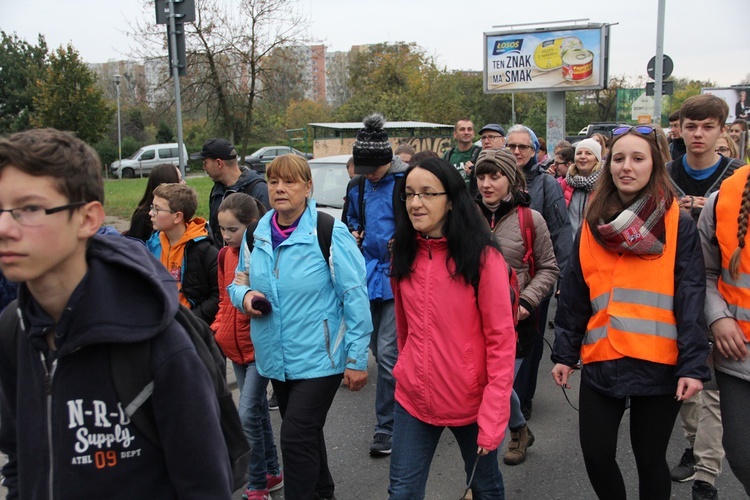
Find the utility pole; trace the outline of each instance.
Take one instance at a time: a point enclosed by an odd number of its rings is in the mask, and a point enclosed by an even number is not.
[[[172,74],[174,82],[177,130],[178,151],[180,168],[183,178],[186,178],[186,170],[185,168],[187,159],[184,153],[184,144],[182,124],[181,102],[179,72],[180,70],[179,57],[177,49],[177,27],[176,18],[178,14],[175,14],[175,0],[169,0],[169,41],[171,49],[171,62]],[[183,28],[183,24],[179,23],[180,30],[180,35],[184,36]],[[179,17],[184,17],[180,13]]]
[[[661,109],[662,103],[663,84],[664,34],[665,10],[665,4],[666,0],[658,0],[658,7],[656,55],[655,65],[654,86],[654,113],[653,122],[662,125]]]

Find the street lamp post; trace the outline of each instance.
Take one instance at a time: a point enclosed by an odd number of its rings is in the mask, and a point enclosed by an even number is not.
[[[121,75],[117,74],[113,76],[116,87],[117,105],[117,116],[118,138],[118,158],[121,164],[122,159],[121,146],[121,124],[120,101],[120,89]]]

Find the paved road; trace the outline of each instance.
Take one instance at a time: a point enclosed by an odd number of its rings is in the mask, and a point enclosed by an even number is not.
[[[547,347],[540,370],[539,386],[534,402],[534,411],[529,425],[536,437],[536,442],[529,450],[527,462],[513,468],[500,463],[508,499],[591,499],[596,498],[588,482],[578,441],[577,413],[566,401],[560,389],[554,385],[548,374],[552,367]],[[374,424],[375,371],[373,358],[370,359],[369,384],[360,393],[352,393],[344,387],[339,390],[330,412],[326,427],[329,461],[336,484],[336,496],[338,500],[371,499],[387,499],[389,458],[370,458],[368,452]],[[436,452],[427,487],[427,500],[456,500],[462,494],[466,480],[459,451],[451,433],[446,430]],[[619,461],[627,485],[629,498],[638,498],[636,469],[629,442],[629,427],[626,412],[620,432]],[[725,460],[724,472],[719,478],[716,485],[723,500],[746,498],[741,486],[731,473]],[[668,452],[669,465],[677,464],[686,444],[677,420]],[[673,483],[672,498],[690,500],[692,482],[682,484]],[[574,389],[568,393],[572,403],[577,406],[580,375],[576,374],[572,384]],[[275,410],[272,417],[277,440],[281,417]],[[272,495],[273,500],[283,500],[283,493],[279,492]],[[546,337],[551,341],[554,333],[548,331]],[[239,491],[234,497],[238,500],[242,497]],[[507,449],[505,442],[500,450]]]

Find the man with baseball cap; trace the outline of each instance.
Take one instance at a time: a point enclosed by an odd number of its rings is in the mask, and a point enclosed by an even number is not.
[[[398,356],[394,301],[389,279],[390,259],[388,243],[393,237],[395,230],[394,210],[403,210],[404,202],[394,202],[394,193],[398,196],[404,181],[404,173],[407,167],[398,156],[394,156],[387,133],[383,128],[385,120],[381,114],[373,114],[364,119],[364,128],[360,129],[353,147],[354,171],[361,176],[353,179],[347,192],[349,203],[347,217],[347,223],[362,250],[366,262],[368,290],[373,327],[370,344],[370,348],[377,361],[378,369],[376,393],[376,424],[370,450],[370,456],[385,456],[391,453],[393,424],[395,380],[392,373]]]
[[[258,173],[244,166],[239,167],[237,159],[237,153],[233,146],[228,140],[220,138],[206,140],[200,152],[190,154],[190,160],[203,160],[203,169],[214,182],[209,199],[209,225],[215,245],[220,248],[225,245],[218,224],[218,208],[225,197],[236,192],[241,192],[251,195],[263,205],[266,209],[270,209],[266,182]]]

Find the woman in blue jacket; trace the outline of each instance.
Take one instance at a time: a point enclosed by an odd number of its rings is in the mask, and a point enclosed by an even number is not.
[[[330,260],[326,263],[319,246],[316,234],[318,212],[312,199],[312,177],[307,161],[295,155],[284,155],[275,159],[267,167],[269,198],[272,209],[259,222],[255,231],[252,253],[242,252],[238,266],[238,279],[227,288],[233,304],[251,317],[251,337],[255,347],[258,372],[272,381],[282,418],[280,441],[283,456],[285,480],[284,489],[285,499],[333,498],[334,484],[328,466],[323,430],[327,414],[342,378],[351,391],[359,391],[367,381],[367,349],[372,328],[363,256],[343,222],[335,221],[331,237]],[[257,304],[260,299],[268,300],[265,308]],[[249,283],[240,273],[249,271]]]

